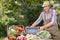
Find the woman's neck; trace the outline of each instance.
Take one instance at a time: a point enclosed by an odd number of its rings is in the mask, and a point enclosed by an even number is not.
[[[45,11],[45,14],[48,14],[48,11]]]
[[[47,14],[49,13],[49,10],[44,12]]]

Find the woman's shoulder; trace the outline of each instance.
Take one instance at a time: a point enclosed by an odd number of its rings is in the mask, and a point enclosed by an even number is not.
[[[53,12],[57,12],[56,11],[55,9],[49,9],[52,10]]]
[[[41,14],[44,14],[44,11],[42,11]]]
[[[56,12],[56,10],[55,9],[51,9],[53,13],[53,15],[57,15]]]

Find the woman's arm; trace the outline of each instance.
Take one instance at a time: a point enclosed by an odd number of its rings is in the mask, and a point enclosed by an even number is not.
[[[43,13],[41,13],[39,17],[31,26],[32,27],[34,27],[40,23],[43,18]]]
[[[39,28],[41,29],[41,30],[52,26],[53,25],[57,24],[57,21],[56,12],[57,11],[53,10],[53,15],[50,23],[47,24]]]

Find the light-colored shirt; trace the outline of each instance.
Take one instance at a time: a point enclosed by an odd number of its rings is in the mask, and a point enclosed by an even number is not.
[[[45,13],[46,19],[46,20],[51,18],[51,10],[53,11],[52,16],[51,23],[52,25],[57,24],[57,22],[56,11],[54,10],[50,9],[48,13],[46,15]],[[42,12],[39,17],[34,23],[37,25],[42,21],[40,20],[44,20],[44,12]]]

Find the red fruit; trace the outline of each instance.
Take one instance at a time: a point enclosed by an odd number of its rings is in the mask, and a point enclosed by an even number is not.
[[[24,39],[25,40],[26,40],[25,36]]]
[[[26,38],[25,37],[21,37],[21,40],[26,40]]]
[[[21,37],[21,40],[25,39],[22,37]]]
[[[24,31],[24,29],[20,27],[19,30],[20,32]]]
[[[21,40],[21,37],[19,36],[15,39],[17,40]]]
[[[27,38],[23,37],[18,36],[16,40],[27,40],[25,39]]]
[[[13,36],[9,36],[8,40],[14,40]]]

